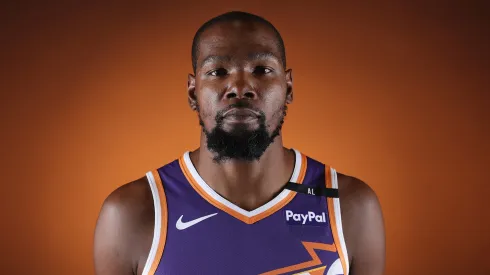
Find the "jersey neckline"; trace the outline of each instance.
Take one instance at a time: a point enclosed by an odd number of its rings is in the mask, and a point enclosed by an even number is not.
[[[267,217],[276,212],[290,202],[297,193],[287,189],[282,190],[276,197],[263,205],[251,211],[246,210],[234,204],[214,191],[202,178],[195,167],[190,158],[190,152],[186,151],[179,159],[179,164],[183,173],[190,184],[200,196],[211,204],[234,217],[248,224],[251,224]],[[294,148],[292,149],[295,153],[295,162],[293,172],[290,181],[299,183],[303,182],[306,172],[307,165],[306,156]]]

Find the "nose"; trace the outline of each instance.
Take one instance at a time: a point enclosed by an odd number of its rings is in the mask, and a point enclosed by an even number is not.
[[[231,99],[235,98],[240,99],[257,99],[257,93],[250,81],[243,73],[232,78],[230,78],[230,82],[227,90],[223,96],[227,99]]]

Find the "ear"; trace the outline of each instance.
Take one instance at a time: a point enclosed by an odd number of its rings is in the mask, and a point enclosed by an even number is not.
[[[286,85],[287,83],[286,92],[286,103],[288,104],[292,103],[293,99],[293,95],[292,78],[292,69],[288,69],[285,76],[286,78]]]
[[[196,110],[197,108],[197,98],[195,92],[195,76],[191,74],[189,74],[188,77],[187,89],[188,93],[188,103],[192,110]]]

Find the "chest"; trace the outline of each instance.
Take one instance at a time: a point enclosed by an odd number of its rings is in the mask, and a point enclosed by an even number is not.
[[[156,272],[157,275],[170,274],[293,274],[303,271],[332,267],[339,257],[334,242],[330,225],[326,202],[320,198],[310,196],[298,195],[287,204],[254,223],[247,223],[235,217],[228,212],[198,200],[194,202],[183,203],[177,198],[168,197],[168,210],[167,230],[164,251]]]

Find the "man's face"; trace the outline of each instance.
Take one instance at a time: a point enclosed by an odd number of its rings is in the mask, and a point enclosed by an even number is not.
[[[235,21],[218,23],[202,33],[198,47],[198,52],[195,78],[190,75],[188,91],[190,104],[198,111],[200,123],[206,136],[208,149],[214,153],[216,162],[228,159],[247,160],[257,160],[280,133],[281,128],[286,111],[286,104],[292,102],[292,86],[291,73],[283,68],[276,36],[271,29],[261,23]]]

